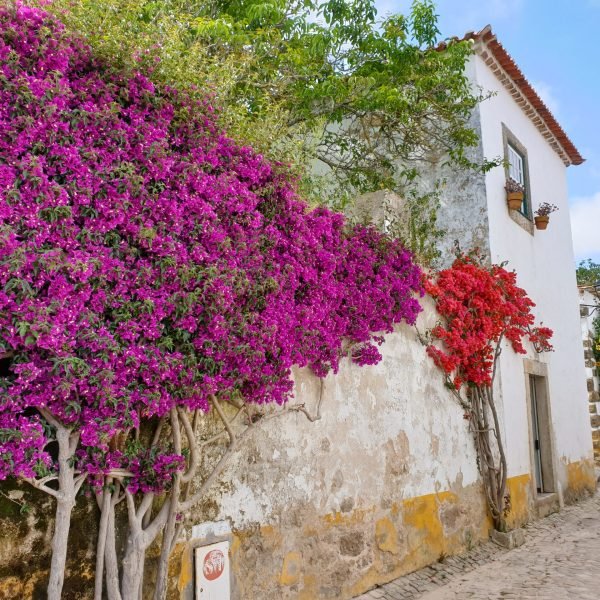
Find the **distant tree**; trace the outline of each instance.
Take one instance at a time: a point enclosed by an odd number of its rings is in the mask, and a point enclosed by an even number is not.
[[[234,137],[248,143],[271,159],[289,163],[299,178],[300,192],[312,203],[342,208],[360,193],[390,188],[408,201],[411,226],[405,229],[407,242],[427,260],[436,254],[434,243],[423,243],[423,238],[436,239],[436,187],[434,182],[424,191],[419,179],[430,163],[445,160],[461,168],[488,168],[492,163],[477,166],[468,159],[468,150],[479,141],[468,120],[480,97],[466,78],[465,65],[472,51],[470,41],[452,41],[442,49],[437,47],[439,33],[433,1],[415,0],[409,13],[378,18],[373,0],[245,0],[209,0],[204,2],[184,0],[107,0],[99,3],[85,0],[52,0],[50,6],[71,28],[82,33],[99,52],[136,69],[141,62],[151,67],[153,80],[189,90],[194,87],[202,94],[212,92],[222,126]]]
[[[594,286],[600,279],[600,265],[591,259],[587,259],[579,262],[576,270],[577,284],[584,286]]]

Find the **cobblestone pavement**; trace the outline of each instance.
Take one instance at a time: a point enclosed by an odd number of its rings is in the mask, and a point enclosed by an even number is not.
[[[518,600],[600,600],[600,492],[593,497],[566,508],[559,512],[526,526],[526,543],[519,548],[508,551],[490,542],[480,545],[466,555],[448,558],[443,561],[368,592],[355,600]]]

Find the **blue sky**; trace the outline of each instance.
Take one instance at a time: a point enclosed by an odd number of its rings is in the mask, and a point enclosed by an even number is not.
[[[500,41],[512,56],[548,106],[586,160],[583,165],[568,167],[568,176],[574,244],[576,259],[591,257],[600,263],[600,0],[436,0],[442,36],[462,35],[467,31],[480,29],[489,23]],[[408,0],[376,0],[380,16],[393,12],[406,12],[412,2]]]

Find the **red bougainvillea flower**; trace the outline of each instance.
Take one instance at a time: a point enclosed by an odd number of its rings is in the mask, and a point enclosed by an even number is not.
[[[444,322],[432,330],[432,337],[442,342],[441,346],[430,344],[426,350],[436,364],[449,376],[457,390],[465,383],[478,386],[492,384],[495,347],[502,338],[508,340],[516,353],[525,353],[523,339],[530,341],[538,352],[553,350],[550,341],[553,331],[546,327],[534,327],[534,317],[531,310],[535,305],[524,290],[516,285],[516,273],[510,272],[498,265],[485,266],[474,256],[463,255],[457,258],[451,267],[440,272],[435,278],[424,277],[425,290],[435,299],[438,313],[442,316]]]

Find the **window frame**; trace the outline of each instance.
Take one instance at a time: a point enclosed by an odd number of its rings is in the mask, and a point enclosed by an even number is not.
[[[524,188],[524,196],[520,211],[509,211],[511,218],[527,231],[533,235],[534,231],[533,224],[532,197],[530,184],[528,155],[526,148],[508,128],[503,122],[502,129],[505,165],[505,175],[507,180],[513,171],[510,164],[510,150],[521,159],[522,180],[522,184]]]
[[[519,212],[527,218],[531,218],[531,204],[529,195],[528,176],[528,168],[526,156],[508,139],[506,146],[506,159],[508,162],[508,176],[522,185],[524,189],[524,194],[522,203]],[[513,157],[520,161],[516,164],[513,164]]]
[[[524,167],[524,157],[509,143],[507,144],[509,167],[509,177],[513,179],[522,185],[525,186]]]

